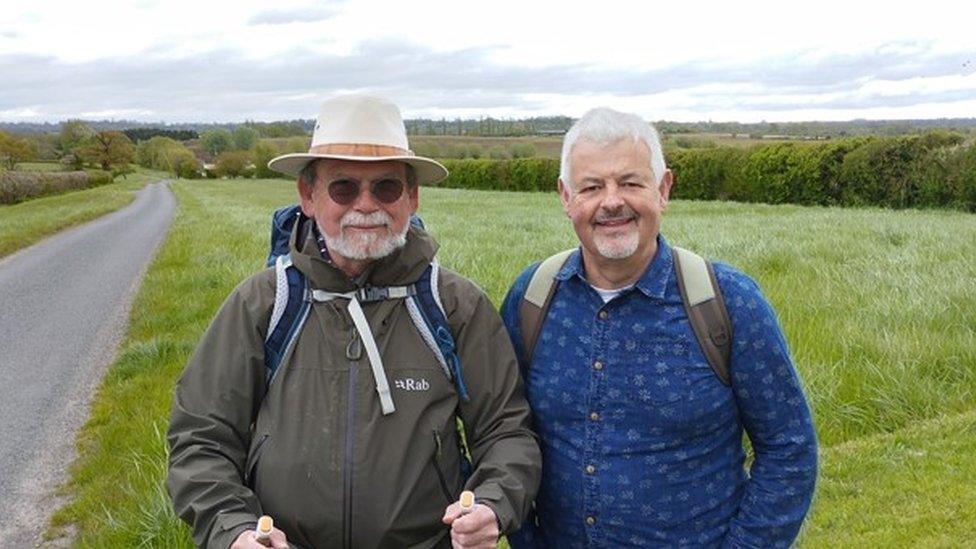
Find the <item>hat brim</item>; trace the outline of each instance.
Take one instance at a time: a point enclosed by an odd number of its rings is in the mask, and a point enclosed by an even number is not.
[[[293,153],[279,156],[269,161],[268,167],[275,171],[297,177],[302,169],[312,160],[321,159],[332,159],[364,162],[397,161],[403,162],[413,167],[419,185],[433,185],[448,177],[448,170],[438,162],[429,158],[414,156],[396,156],[374,157],[300,153]]]

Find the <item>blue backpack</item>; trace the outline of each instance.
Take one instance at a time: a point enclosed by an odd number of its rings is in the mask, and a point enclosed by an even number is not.
[[[267,383],[271,383],[279,366],[289,355],[311,308],[312,301],[305,275],[292,265],[288,247],[290,236],[301,214],[300,206],[294,205],[278,209],[272,217],[271,247],[266,265],[276,267],[276,291],[275,304],[264,345]],[[464,382],[454,339],[436,288],[440,266],[434,260],[415,283],[402,287],[364,287],[355,294],[360,303],[402,298],[407,300],[411,315],[426,344],[432,349],[448,379],[453,381],[462,400],[468,402],[469,396]],[[425,228],[419,217],[413,216],[410,221],[413,226]]]

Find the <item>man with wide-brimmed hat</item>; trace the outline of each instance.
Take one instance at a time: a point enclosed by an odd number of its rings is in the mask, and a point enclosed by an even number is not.
[[[275,371],[267,372],[266,341],[283,314],[283,262],[244,281],[227,299],[198,346],[177,386],[168,438],[171,449],[168,485],[177,513],[193,527],[195,543],[206,547],[259,547],[254,530],[259,516],[267,514],[276,520],[271,546],[348,547],[492,547],[500,534],[517,530],[537,489],[541,464],[513,351],[497,314],[485,294],[465,278],[435,265],[436,241],[410,221],[419,204],[419,185],[437,183],[448,171],[434,160],[415,156],[410,150],[398,108],[385,100],[347,95],[325,102],[308,153],[279,156],[268,163],[271,168],[296,177],[302,213],[294,224],[286,264],[306,282],[307,312]],[[447,368],[423,322],[431,315],[409,297],[422,279],[448,326],[456,371]],[[473,490],[477,501],[473,509],[463,513],[455,502],[462,489]],[[466,476],[457,420],[462,420],[473,467]]]

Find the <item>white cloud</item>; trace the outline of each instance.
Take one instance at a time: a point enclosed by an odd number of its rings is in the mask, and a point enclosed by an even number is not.
[[[346,88],[384,94],[400,102],[411,116],[527,116],[537,114],[578,114],[597,104],[615,105],[655,119],[759,119],[865,117],[885,113],[938,112],[937,116],[972,116],[968,100],[976,98],[976,42],[969,17],[955,1],[931,0],[921,4],[898,1],[880,4],[832,0],[802,4],[777,1],[644,3],[622,0],[576,3],[545,1],[497,0],[489,5],[431,0],[320,2],[297,0],[266,1],[112,0],[93,5],[62,0],[13,0],[0,11],[0,70],[7,78],[0,90],[0,119],[44,118],[105,112],[167,119],[206,116],[208,120],[313,117],[321,99]]]

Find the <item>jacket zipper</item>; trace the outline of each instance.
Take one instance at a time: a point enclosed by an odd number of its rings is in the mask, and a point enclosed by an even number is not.
[[[440,466],[440,461],[442,454],[442,441],[439,431],[433,429],[433,435],[435,443],[435,452],[432,458],[433,464],[439,480],[440,486],[448,504],[449,505],[454,502],[454,498],[448,487],[445,476]]]
[[[258,441],[254,446],[254,449],[250,456],[246,465],[244,475],[244,484],[253,489],[254,472],[256,468],[260,454],[262,448],[269,436],[267,433],[261,435]]]
[[[362,355],[362,344],[355,332],[346,349],[346,356],[349,361],[349,380],[347,412],[344,477],[343,481],[344,493],[344,504],[343,547],[352,549],[352,541],[353,485],[353,469],[355,422],[355,393],[359,362]]]

